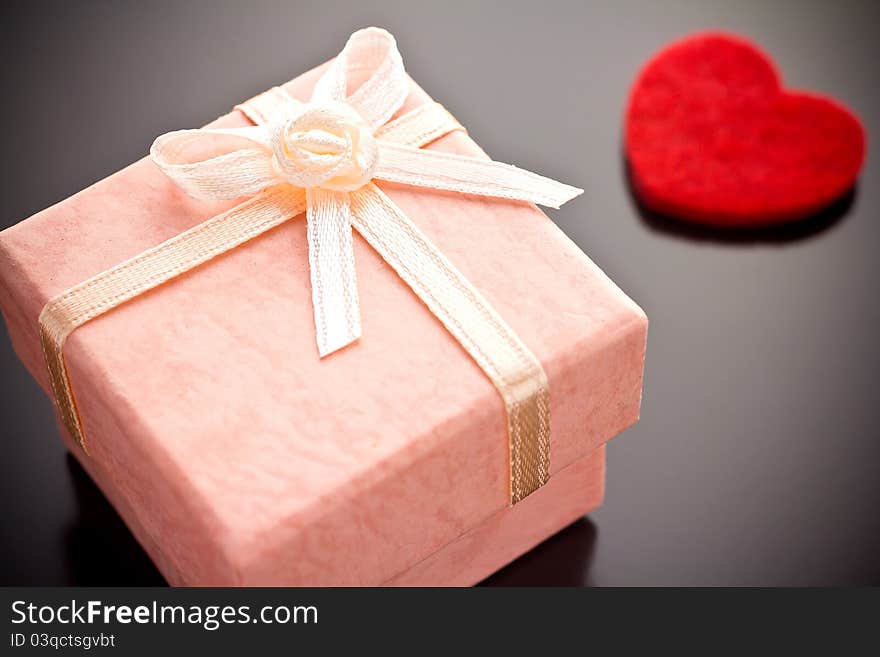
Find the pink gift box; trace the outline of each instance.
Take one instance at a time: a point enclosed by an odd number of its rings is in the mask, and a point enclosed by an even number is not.
[[[647,318],[542,212],[532,205],[381,184],[382,188],[482,293],[539,358],[550,380],[552,425],[550,482],[514,507],[508,506],[508,445],[503,402],[485,375],[380,257],[355,235],[355,250],[363,325],[362,340],[329,358],[319,360],[314,341],[304,218],[295,219],[76,330],[66,344],[65,355],[91,454],[85,455],[62,429],[65,442],[108,497],[172,585],[467,585],[476,583],[602,502],[606,442],[638,419]],[[146,158],[0,234],[0,304],[18,355],[45,391],[50,389],[38,333],[38,317],[45,302],[65,289],[229,208],[188,198]],[[483,153],[467,134],[455,131],[426,148],[478,156]],[[321,67],[284,85],[293,97],[307,100]],[[414,83],[403,112],[430,100]],[[233,111],[211,125],[247,125],[243,115]]]

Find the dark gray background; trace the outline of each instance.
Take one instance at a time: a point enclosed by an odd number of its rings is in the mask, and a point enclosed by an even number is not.
[[[374,23],[395,32],[410,73],[461,120],[490,155],[581,186],[587,194],[551,216],[646,311],[651,319],[642,421],[609,446],[607,504],[494,577],[492,583],[801,585],[880,583],[880,433],[875,415],[878,399],[878,167],[871,155],[855,192],[829,212],[792,228],[736,236],[692,229],[641,211],[630,194],[620,150],[621,118],[627,92],[640,65],[667,41],[704,28],[722,28],[747,35],[772,52],[789,85],[834,95],[861,115],[871,137],[880,129],[877,32],[880,11],[868,2],[462,2],[179,2],[5,3],[0,37],[0,63],[4,93],[0,227],[14,223],[142,156],[156,134],[201,125],[243,99],[335,55],[352,30]],[[19,584],[137,584],[162,580],[82,470],[67,460],[55,433],[51,406],[18,362],[5,336],[0,336],[0,582]]]

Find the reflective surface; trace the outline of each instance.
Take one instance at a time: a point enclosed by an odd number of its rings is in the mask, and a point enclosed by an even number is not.
[[[67,196],[143,155],[154,136],[171,129],[201,125],[231,105],[332,56],[354,28],[379,24],[396,33],[409,70],[430,93],[452,110],[491,155],[587,188],[583,198],[550,215],[646,311],[651,319],[642,421],[609,446],[607,502],[587,520],[579,521],[490,579],[488,584],[729,584],[736,585],[880,583],[880,433],[874,413],[877,406],[880,173],[870,139],[880,131],[880,94],[876,82],[878,8],[867,2],[609,3],[594,7],[582,2],[345,3],[326,0],[320,8],[305,2],[252,2],[218,8],[211,2],[104,3],[78,8],[55,2],[51,13],[37,3],[0,21],[0,59],[8,101],[2,106],[4,139],[0,226],[8,225]],[[629,86],[641,63],[666,42],[695,30],[720,27],[750,36],[774,55],[788,85],[834,95],[861,115],[869,133],[869,161],[856,190],[827,212],[795,227],[733,235],[694,228],[643,211],[631,196],[620,152],[621,116]],[[151,584],[162,580],[110,507],[75,463],[67,458],[56,436],[51,406],[15,358],[5,334],[0,337],[0,429],[5,454],[0,466],[0,584]]]

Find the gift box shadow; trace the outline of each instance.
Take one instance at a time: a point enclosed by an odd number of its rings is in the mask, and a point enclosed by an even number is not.
[[[166,582],[161,574],[141,547],[110,503],[77,461],[69,453],[66,457],[76,503],[77,517],[65,533],[68,580],[68,585],[91,586],[164,586]]]
[[[796,221],[774,226],[747,228],[732,228],[716,227],[692,223],[676,217],[656,212],[643,205],[634,187],[630,163],[623,157],[624,175],[629,196],[642,223],[653,231],[664,233],[695,241],[746,245],[761,243],[774,243],[781,244],[813,238],[827,231],[842,221],[850,212],[858,196],[858,183],[836,200],[817,213]]]
[[[74,458],[68,454],[67,464],[74,492],[78,515],[65,534],[67,562],[67,584],[82,586],[162,586],[167,583],[112,506]],[[480,585],[497,586],[582,586],[588,584],[589,570],[597,533],[596,527],[587,518],[581,518],[486,580]]]

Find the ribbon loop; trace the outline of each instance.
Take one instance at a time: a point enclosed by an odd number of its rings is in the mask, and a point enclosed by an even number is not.
[[[203,200],[228,200],[256,193],[281,181],[272,164],[265,129],[260,127],[226,129],[181,130],[165,134],[155,140],[150,151],[150,155],[159,168],[190,196]]]
[[[387,123],[403,104],[409,92],[409,81],[393,35],[379,28],[371,27],[356,31],[351,35],[345,47],[318,82],[313,93],[312,102],[331,100],[341,101],[345,100],[375,129]],[[364,73],[368,76],[352,94],[348,93],[349,81],[359,82],[355,77]]]

